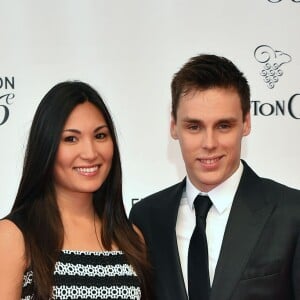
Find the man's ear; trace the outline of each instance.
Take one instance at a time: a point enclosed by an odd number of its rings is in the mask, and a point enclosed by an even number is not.
[[[173,116],[171,116],[170,129],[170,133],[173,139],[178,139],[177,129],[177,125],[175,120]]]
[[[243,125],[243,136],[245,136],[249,135],[249,134],[251,130],[251,121],[250,112],[249,112],[245,115]]]

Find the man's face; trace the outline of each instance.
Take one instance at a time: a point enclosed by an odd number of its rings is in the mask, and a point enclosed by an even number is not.
[[[241,143],[242,137],[250,134],[250,115],[249,113],[243,118],[239,94],[234,89],[214,88],[205,90],[192,90],[188,93],[180,98],[179,105],[177,111],[177,120],[171,119],[171,134],[174,139],[178,139],[188,175],[191,181],[196,187],[202,191],[207,192],[222,183],[234,173],[239,166],[241,149]]]

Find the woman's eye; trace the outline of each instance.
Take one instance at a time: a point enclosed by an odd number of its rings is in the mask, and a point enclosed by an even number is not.
[[[64,138],[64,141],[67,142],[73,143],[77,141],[77,140],[75,136],[68,136]]]
[[[103,139],[107,136],[106,135],[105,133],[100,133],[96,134],[95,138],[96,136],[96,139]]]

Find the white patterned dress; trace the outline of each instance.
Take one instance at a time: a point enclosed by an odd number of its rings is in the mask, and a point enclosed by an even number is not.
[[[128,300],[135,299],[141,299],[141,291],[138,278],[132,267],[128,262],[125,255],[122,251],[110,251],[98,252],[76,251],[62,250],[59,258],[55,266],[54,276],[53,299],[124,299]],[[24,275],[22,294],[22,300],[35,299],[32,293],[34,281],[34,273],[29,269]]]

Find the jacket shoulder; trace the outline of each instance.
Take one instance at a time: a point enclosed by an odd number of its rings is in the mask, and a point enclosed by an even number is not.
[[[185,184],[185,182],[180,182],[166,188],[155,193],[149,195],[142,199],[141,202],[151,201],[156,199],[160,199],[170,195],[171,194],[172,194],[179,189],[182,190],[183,184]]]
[[[244,171],[242,176],[241,183],[245,189],[245,187],[249,186],[257,192],[259,192],[263,194],[269,198],[272,198],[272,201],[276,201],[283,198],[288,199],[288,201],[296,201],[296,205],[300,203],[300,190],[293,188],[268,178],[261,177],[258,175],[243,161],[244,167]]]
[[[132,208],[130,213],[130,217],[132,217],[136,212],[140,213],[141,212],[147,211],[149,213],[154,210],[154,211],[163,209],[163,208],[168,206],[170,202],[174,201],[174,199],[178,199],[178,197],[181,197],[183,189],[185,185],[185,180],[182,181],[182,182],[175,184],[157,192],[149,195],[137,202]]]
[[[270,179],[266,178],[261,178],[263,184],[266,191],[271,194],[275,195],[279,198],[282,198],[284,201],[293,202],[297,205],[300,205],[300,190],[296,189]]]

